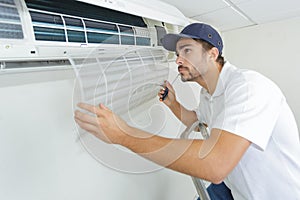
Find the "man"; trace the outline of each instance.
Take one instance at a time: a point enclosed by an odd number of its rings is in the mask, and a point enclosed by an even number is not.
[[[169,93],[163,101],[182,122],[188,126],[198,120],[206,124],[210,131],[210,137],[206,140],[171,139],[162,137],[131,127],[102,104],[98,107],[80,103],[79,107],[96,115],[96,117],[76,111],[75,118],[80,127],[88,131],[105,142],[122,145],[148,159],[174,170],[210,181],[217,184],[225,181],[226,185],[231,189],[234,199],[300,199],[300,147],[298,131],[294,117],[281,91],[273,82],[256,72],[238,69],[223,59],[222,54],[223,42],[217,31],[207,24],[195,23],[185,27],[180,34],[167,34],[162,41],[164,47],[168,50],[176,52],[178,68],[182,80],[195,82],[202,86],[199,109],[192,111],[186,109],[177,102],[174,90],[168,82]],[[172,155],[182,151],[179,157],[172,162],[167,162]],[[165,91],[160,91],[160,99]]]

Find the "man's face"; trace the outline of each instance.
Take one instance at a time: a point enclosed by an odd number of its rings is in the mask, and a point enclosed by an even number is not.
[[[203,49],[202,44],[192,39],[188,38],[182,38],[177,42],[176,49],[176,54],[177,56],[176,63],[178,66],[178,71],[181,75],[182,82],[183,81],[196,81],[196,79],[202,77],[207,73],[208,67],[208,53]]]

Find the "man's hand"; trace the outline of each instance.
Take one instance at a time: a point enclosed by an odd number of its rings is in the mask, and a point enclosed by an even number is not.
[[[160,102],[161,101],[163,101],[169,108],[175,101],[176,103],[176,98],[175,91],[172,85],[167,81],[165,82],[165,88],[163,88],[162,88],[158,94]],[[164,89],[167,88],[169,89],[167,90],[169,90],[167,95],[164,100],[162,98],[164,94],[166,89]]]
[[[102,104],[98,106],[93,106],[88,104],[82,103],[78,103],[78,107],[89,112],[90,113],[84,113],[80,111],[76,110],[75,113],[75,120],[78,125],[83,129],[91,133],[106,143],[121,144],[125,136],[129,136],[127,134],[130,127],[129,127],[127,123]]]

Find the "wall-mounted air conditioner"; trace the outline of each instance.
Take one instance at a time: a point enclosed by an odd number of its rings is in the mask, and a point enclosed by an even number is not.
[[[96,47],[107,48],[129,48],[133,46],[139,46],[152,48],[156,48],[160,46],[160,38],[165,34],[171,32],[178,32],[188,21],[181,12],[174,7],[159,1],[133,0],[66,0],[62,1],[58,0],[45,1],[41,0],[0,0],[0,72],[19,72],[20,70],[37,69],[47,69],[55,67],[70,67],[68,59],[68,54],[76,53],[86,51]]]

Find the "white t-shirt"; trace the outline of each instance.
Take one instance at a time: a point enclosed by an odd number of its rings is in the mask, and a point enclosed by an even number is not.
[[[288,105],[285,98],[279,88],[270,80],[258,73],[253,71],[239,69],[226,62],[221,72],[214,95],[211,95],[202,87],[199,107],[196,111],[199,120],[207,124],[210,129],[216,128],[224,130],[240,136],[252,142],[250,146],[243,156],[241,160],[225,180],[226,184],[231,190],[235,200],[263,200],[300,199],[300,148],[299,135],[296,123],[293,114]]]

